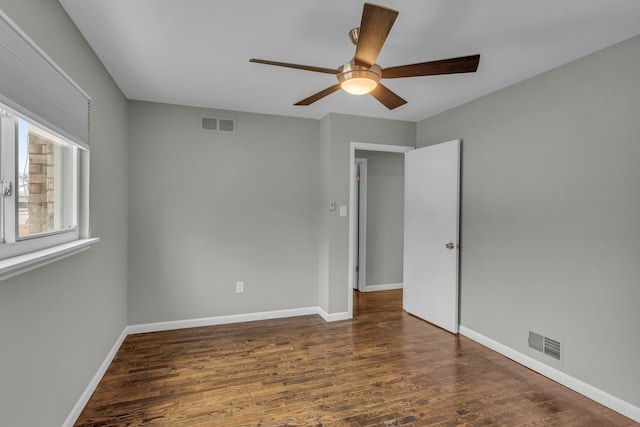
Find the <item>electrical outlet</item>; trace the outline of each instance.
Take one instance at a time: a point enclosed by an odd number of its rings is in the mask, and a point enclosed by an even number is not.
[[[243,293],[244,291],[244,283],[243,281],[239,281],[237,282],[236,283],[236,293]]]

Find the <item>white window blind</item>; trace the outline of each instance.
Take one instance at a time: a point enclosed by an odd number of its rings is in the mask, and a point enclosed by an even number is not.
[[[80,88],[22,31],[0,10],[0,101],[17,112],[34,119],[73,141],[83,148],[89,148],[89,124],[90,100],[87,94]]]

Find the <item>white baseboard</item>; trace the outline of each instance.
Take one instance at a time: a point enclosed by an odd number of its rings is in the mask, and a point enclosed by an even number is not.
[[[170,321],[131,325],[127,327],[127,334],[133,334],[162,331],[194,327],[209,326],[234,323],[273,319],[316,314],[319,314],[319,307],[307,307],[305,308],[291,309],[233,315]]]
[[[127,335],[127,328],[125,328],[111,349],[93,377],[87,386],[63,423],[61,427],[73,427],[78,418],[104,375],[125,339]]]
[[[245,322],[316,314],[321,316],[326,322],[330,322],[348,319],[348,313],[326,313],[321,307],[311,307],[242,314],[172,321],[159,322],[126,326],[107,356],[63,423],[61,427],[72,427],[80,415],[108,368],[120,347],[128,335],[132,334],[163,331],[167,330]]]
[[[464,326],[460,325],[460,334],[477,342],[536,372],[557,382],[603,405],[637,422],[640,422],[640,408],[634,405],[560,371],[494,340],[472,330]]]
[[[345,320],[349,319],[348,312],[329,313],[325,312],[322,308],[318,307],[318,311],[317,314],[321,316],[326,322],[331,322]]]
[[[390,290],[403,289],[403,283],[394,283],[392,284],[386,284],[370,285],[366,285],[365,288],[365,292],[370,292],[379,291]]]

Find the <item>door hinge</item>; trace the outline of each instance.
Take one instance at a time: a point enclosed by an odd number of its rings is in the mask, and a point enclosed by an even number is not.
[[[359,266],[356,266],[355,269],[356,272],[359,272]]]
[[[10,197],[12,194],[12,190],[13,190],[11,181],[1,181],[0,184],[0,195],[3,197]]]
[[[357,181],[360,181],[360,175],[357,175],[356,178]]]

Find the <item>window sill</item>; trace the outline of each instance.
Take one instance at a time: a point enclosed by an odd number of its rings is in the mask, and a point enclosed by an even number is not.
[[[98,242],[100,238],[88,238],[86,239],[81,239],[21,255],[0,260],[0,281],[4,280],[56,261],[90,249],[91,245]]]

